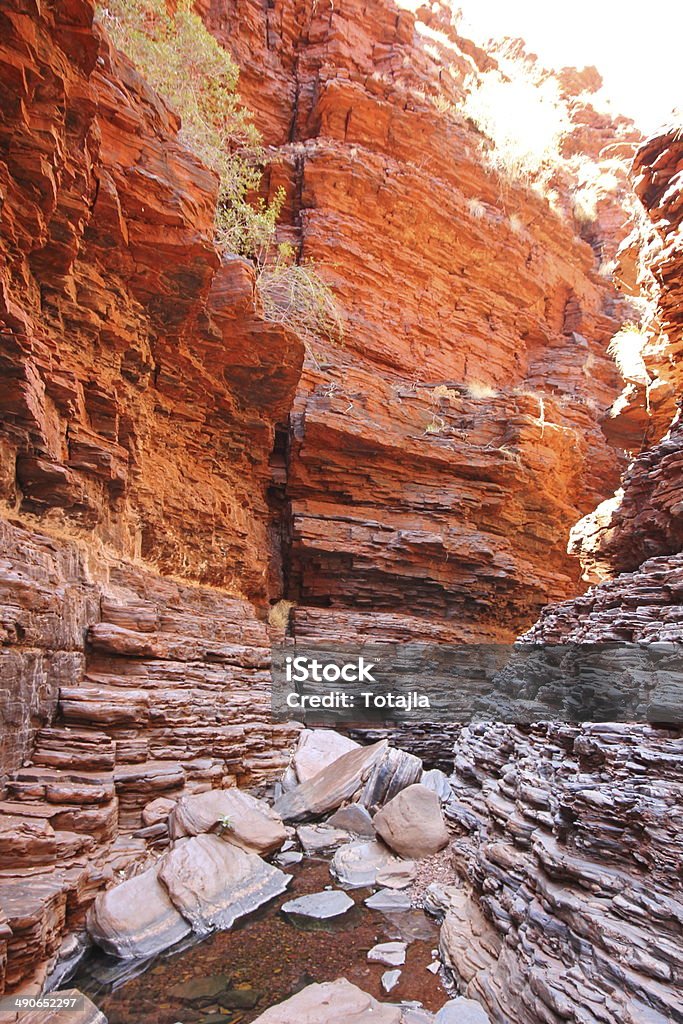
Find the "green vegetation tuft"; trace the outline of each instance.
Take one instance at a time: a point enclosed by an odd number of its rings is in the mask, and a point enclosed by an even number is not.
[[[239,68],[192,9],[191,0],[177,0],[174,13],[169,11],[164,0],[109,0],[99,10],[99,17],[116,45],[124,52],[181,119],[180,141],[218,174],[220,183],[215,222],[215,242],[222,253],[232,252],[255,260],[258,272],[258,285],[267,319],[286,324],[306,338],[312,335],[341,339],[343,321],[333,296],[312,263],[297,265],[291,245],[275,246],[276,225],[286,196],[281,187],[270,202],[254,197],[261,185],[265,153],[259,133],[237,91]]]

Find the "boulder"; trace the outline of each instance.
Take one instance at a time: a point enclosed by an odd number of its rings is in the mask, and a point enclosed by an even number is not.
[[[447,1002],[437,1013],[434,1019],[434,1024],[491,1024],[490,1017],[477,1001],[463,997],[458,997]]]
[[[48,994],[53,997],[61,999],[76,999],[77,1003],[75,1009],[56,1009],[52,1008],[36,1009],[27,1012],[21,1011],[17,1017],[8,1011],[6,1016],[0,1009],[0,1019],[16,1020],[24,1024],[53,1024],[57,1021],[65,1020],[70,1024],[107,1024],[107,1020],[103,1012],[85,995],[76,989],[65,989]]]
[[[327,820],[327,824],[338,829],[343,829],[355,835],[374,838],[375,832],[371,816],[368,811],[362,804],[352,803],[340,808]]]
[[[165,823],[174,807],[176,806],[176,801],[165,797],[159,797],[146,804],[142,811],[142,824],[147,827],[163,823]]]
[[[398,748],[388,747],[374,764],[359,798],[359,802],[366,807],[371,814],[384,805],[405,788],[419,781],[423,771],[422,761],[418,757]]]
[[[313,777],[280,797],[275,804],[275,811],[286,821],[303,821],[327,814],[353,798],[367,779],[373,767],[388,748],[387,740],[383,740],[366,747],[357,747],[345,754]]]
[[[307,825],[297,828],[297,834],[300,845],[307,854],[315,854],[333,850],[345,843],[351,842],[354,838],[349,832],[324,825]]]
[[[375,885],[378,872],[393,866],[397,866],[400,862],[385,845],[376,841],[359,841],[343,845],[335,853],[330,866],[331,873],[343,884],[352,888],[369,887]]]
[[[439,798],[433,790],[416,783],[403,790],[381,809],[377,813],[373,819],[376,831],[392,850],[404,857],[411,858],[427,857],[441,850],[448,844],[449,836],[442,813]]]
[[[405,964],[407,945],[405,942],[395,941],[391,941],[382,943],[376,945],[370,949],[367,955],[368,960],[378,962],[387,966],[394,967],[399,967]]]
[[[299,783],[306,782],[348,752],[359,747],[358,743],[343,735],[331,729],[305,729],[300,732],[297,747],[293,756],[292,763]]]
[[[399,1007],[381,1003],[345,979],[339,979],[333,982],[310,985],[283,1002],[266,1010],[252,1024],[401,1024],[401,1011]]]
[[[423,772],[419,780],[420,784],[425,786],[435,792],[442,803],[448,802],[453,796],[453,791],[447,776],[444,772],[438,769],[433,769]]]
[[[206,934],[212,930],[229,928],[238,919],[252,912],[271,899],[285,891],[291,877],[259,857],[213,835],[200,835],[195,837],[178,841],[173,849],[161,858],[158,868],[158,878],[166,888],[173,903],[199,934]]]
[[[221,832],[221,837],[248,852],[266,855],[279,848],[286,839],[286,832],[281,818],[265,801],[257,799],[242,790],[233,789],[217,789],[182,797],[173,809],[169,818],[169,831],[172,838],[198,835],[210,832],[224,819],[227,823]]]
[[[165,888],[158,880],[156,868],[152,868],[97,896],[87,915],[86,927],[93,940],[108,954],[123,959],[150,957],[175,944],[191,932],[190,924],[178,911],[171,901]]]
[[[281,909],[283,913],[308,917],[321,920],[332,918],[345,913],[354,906],[354,901],[345,893],[339,890],[326,890],[321,892],[309,894],[288,901],[282,905]]]

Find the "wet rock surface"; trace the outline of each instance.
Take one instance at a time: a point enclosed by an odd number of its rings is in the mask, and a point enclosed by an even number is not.
[[[353,900],[344,893],[338,890],[331,890],[307,895],[284,903],[281,908],[283,913],[321,919],[336,917],[343,914],[355,905]]]

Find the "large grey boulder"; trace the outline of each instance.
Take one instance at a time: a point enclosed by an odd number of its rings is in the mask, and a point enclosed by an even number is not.
[[[305,782],[312,778],[346,753],[359,747],[358,743],[343,735],[331,729],[305,729],[300,732],[297,747],[293,755],[292,764],[299,783]]]
[[[419,781],[423,773],[422,761],[418,757],[398,748],[388,747],[374,764],[359,798],[359,802],[372,814],[405,788]]]
[[[356,748],[343,755],[312,778],[283,794],[275,803],[274,810],[286,821],[303,821],[327,814],[353,798],[366,781],[374,765],[388,748],[387,740],[382,740],[370,746]]]
[[[418,783],[403,790],[382,808],[378,811],[373,820],[377,833],[391,849],[403,857],[419,859],[436,853],[448,844],[449,836],[443,816],[439,799],[435,792]]]
[[[266,803],[239,789],[212,789],[205,792],[182,797],[173,809],[169,817],[169,831],[172,839],[211,832],[222,821],[227,822],[221,833],[223,838],[249,852],[266,855],[279,848],[286,839],[285,827],[279,815]]]
[[[259,857],[213,835],[202,835],[178,841],[173,849],[161,858],[158,868],[158,878],[166,888],[173,904],[191,924],[195,932],[204,935],[214,929],[230,928],[236,920],[252,912],[286,889],[291,877]]]
[[[267,1010],[255,1020],[252,1024],[401,1024],[401,1008],[381,1003],[345,979],[339,979],[333,982],[310,985],[283,1002]]]
[[[378,872],[399,865],[399,861],[386,846],[376,841],[360,841],[345,844],[336,851],[330,865],[330,871],[341,883],[351,888],[369,887],[375,885]]]
[[[434,1024],[491,1024],[490,1018],[479,1003],[474,1000],[463,997],[457,997],[444,1005],[437,1013],[434,1019]]]
[[[170,899],[167,890],[158,880],[155,866],[97,896],[87,915],[86,926],[95,943],[112,956],[125,959],[150,957],[175,944],[191,933],[191,926],[179,912]]]

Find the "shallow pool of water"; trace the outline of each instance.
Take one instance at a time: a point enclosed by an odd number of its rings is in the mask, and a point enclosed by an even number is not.
[[[301,929],[279,911],[281,904],[296,895],[319,891],[331,884],[328,861],[309,858],[287,872],[293,877],[287,892],[229,931],[216,933],[201,941],[184,944],[145,962],[124,962],[94,953],[67,984],[85,992],[103,1011],[111,1024],[132,1024],[144,1020],[160,1024],[247,1024],[268,1008],[309,984],[344,977],[380,1000],[388,1002],[417,1001],[430,1010],[438,1010],[448,997],[440,978],[427,970],[438,942],[438,925],[420,910],[386,914],[366,908],[362,901],[372,890],[351,890],[356,906],[338,918]],[[367,951],[377,943],[394,939],[409,941],[407,956],[398,985],[387,995],[381,988],[381,975],[391,968],[367,960]],[[216,990],[224,985],[223,991],[192,999],[188,983],[218,976],[227,976],[214,982]]]

